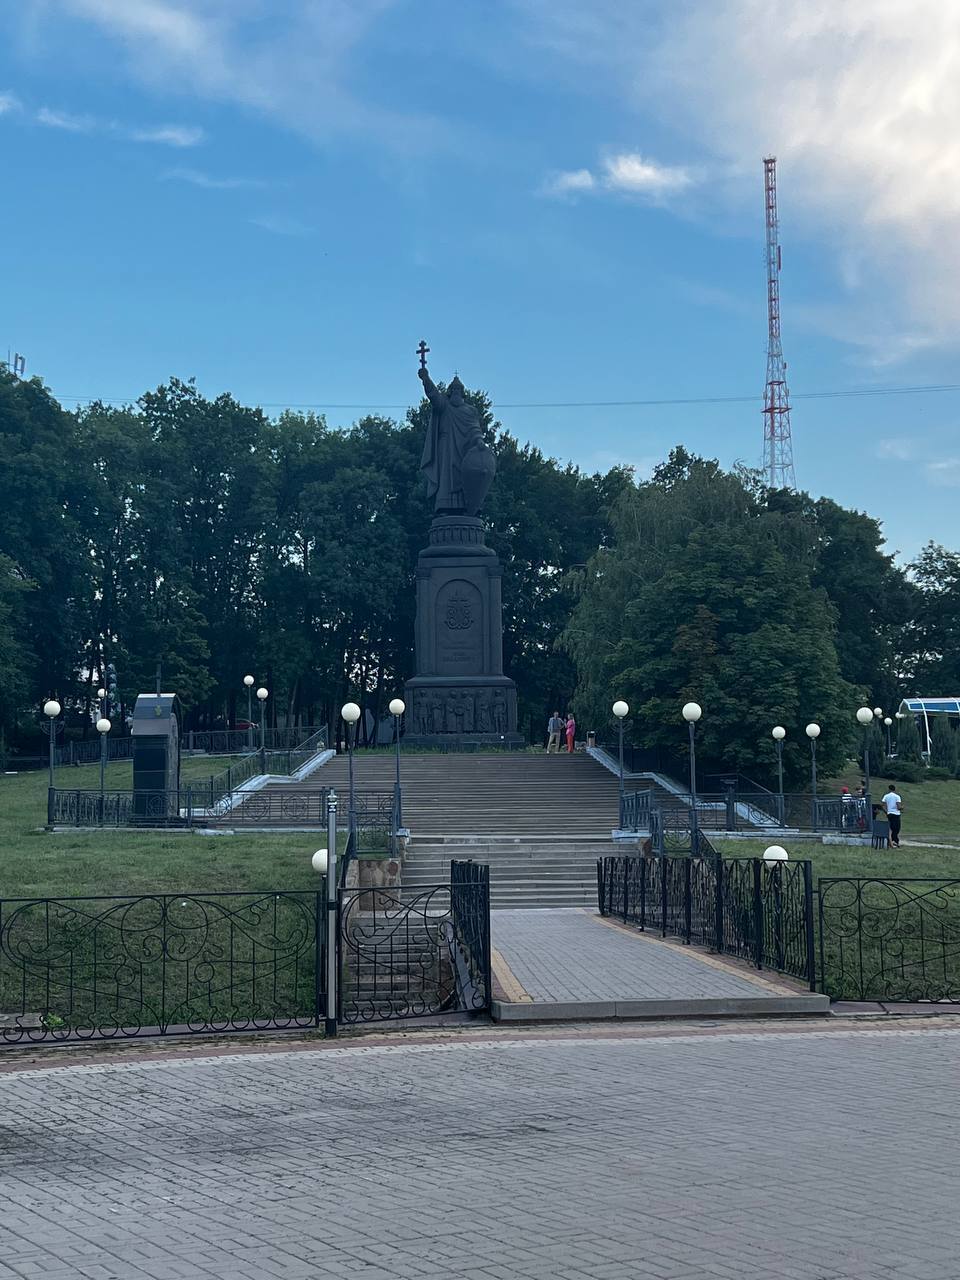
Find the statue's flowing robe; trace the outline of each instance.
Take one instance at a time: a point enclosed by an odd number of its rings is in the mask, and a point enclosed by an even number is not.
[[[462,511],[466,506],[462,489],[461,466],[464,455],[472,447],[482,441],[482,432],[478,413],[475,407],[465,401],[459,406],[451,405],[448,396],[429,386],[427,392],[431,405],[430,419],[421,460],[421,469],[426,476],[428,496],[434,500],[435,511]]]

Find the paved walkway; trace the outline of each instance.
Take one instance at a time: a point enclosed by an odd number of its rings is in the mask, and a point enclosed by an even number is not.
[[[955,1100],[960,1031],[811,1031],[790,1023],[782,1033],[637,1035],[631,1026],[601,1038],[552,1039],[497,1032],[490,1042],[340,1048],[4,1073],[0,1142],[0,1280],[425,1280],[955,1280],[960,1253]]]
[[[496,910],[491,915],[496,995],[494,1017],[505,1022],[541,1019],[716,1015],[813,1012],[827,1009],[828,999],[782,982],[777,976],[726,963],[695,949],[657,939],[599,916],[594,910]]]

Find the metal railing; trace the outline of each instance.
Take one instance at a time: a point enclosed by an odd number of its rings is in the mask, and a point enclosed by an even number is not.
[[[768,968],[800,978],[816,989],[812,871],[809,860],[767,866],[762,859],[677,856],[606,856],[597,861],[599,912],[668,936],[751,961],[758,969]]]
[[[960,1003],[960,879],[892,878],[871,877],[845,878],[826,877],[818,880],[818,910],[821,987],[832,998],[858,1001]]]
[[[650,830],[651,814],[653,803],[653,791],[647,790],[624,792],[620,798],[619,826],[621,830],[638,832]]]
[[[0,899],[0,1006],[8,1016],[0,1028],[0,1045],[40,1041],[64,1041],[286,1029],[318,1026],[326,1011],[324,968],[321,962],[325,912],[322,892],[273,891],[253,893],[185,893],[111,897]]]
[[[181,737],[181,748],[187,751],[201,751],[211,754],[239,754],[260,749],[261,739],[259,726],[249,729],[188,731]],[[326,736],[327,726],[302,726],[304,727],[264,728],[264,747],[268,750],[298,750],[308,741],[321,735]]]
[[[251,791],[235,790],[221,793],[210,803],[209,786],[201,782],[199,786],[187,785],[180,790],[132,791],[65,790],[57,788],[48,790],[48,827],[184,827],[261,828],[304,827],[325,829],[328,788],[303,789],[267,788]],[[356,793],[356,852],[394,852],[396,836],[396,793],[361,791]]]

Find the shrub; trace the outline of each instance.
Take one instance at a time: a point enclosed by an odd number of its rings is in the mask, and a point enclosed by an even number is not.
[[[899,761],[916,762],[918,765],[921,761],[921,742],[915,716],[910,713],[904,713],[903,718],[898,722],[899,726],[897,734],[897,755]]]
[[[885,761],[883,773],[884,779],[896,780],[918,784],[923,782],[928,772],[923,765],[907,760]]]
[[[955,773],[949,768],[934,765],[926,770],[925,780],[932,781],[944,781],[953,779]]]
[[[942,714],[934,717],[931,732],[931,744],[930,763],[939,768],[944,769],[951,774],[958,768],[958,746],[957,735],[947,715]]]

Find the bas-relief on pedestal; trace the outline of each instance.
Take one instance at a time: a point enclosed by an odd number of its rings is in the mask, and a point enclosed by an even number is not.
[[[464,399],[462,383],[456,376],[444,393],[431,382],[425,366],[426,347],[421,343],[421,380],[431,405],[431,418],[421,464],[436,513],[429,532],[429,545],[419,555],[417,573],[416,676],[408,682],[406,742],[441,743],[454,737],[481,742],[520,741],[517,731],[517,698],[514,682],[503,674],[502,647],[501,566],[495,552],[484,544],[483,524],[477,515],[495,474],[495,458],[483,438],[478,411]]]

